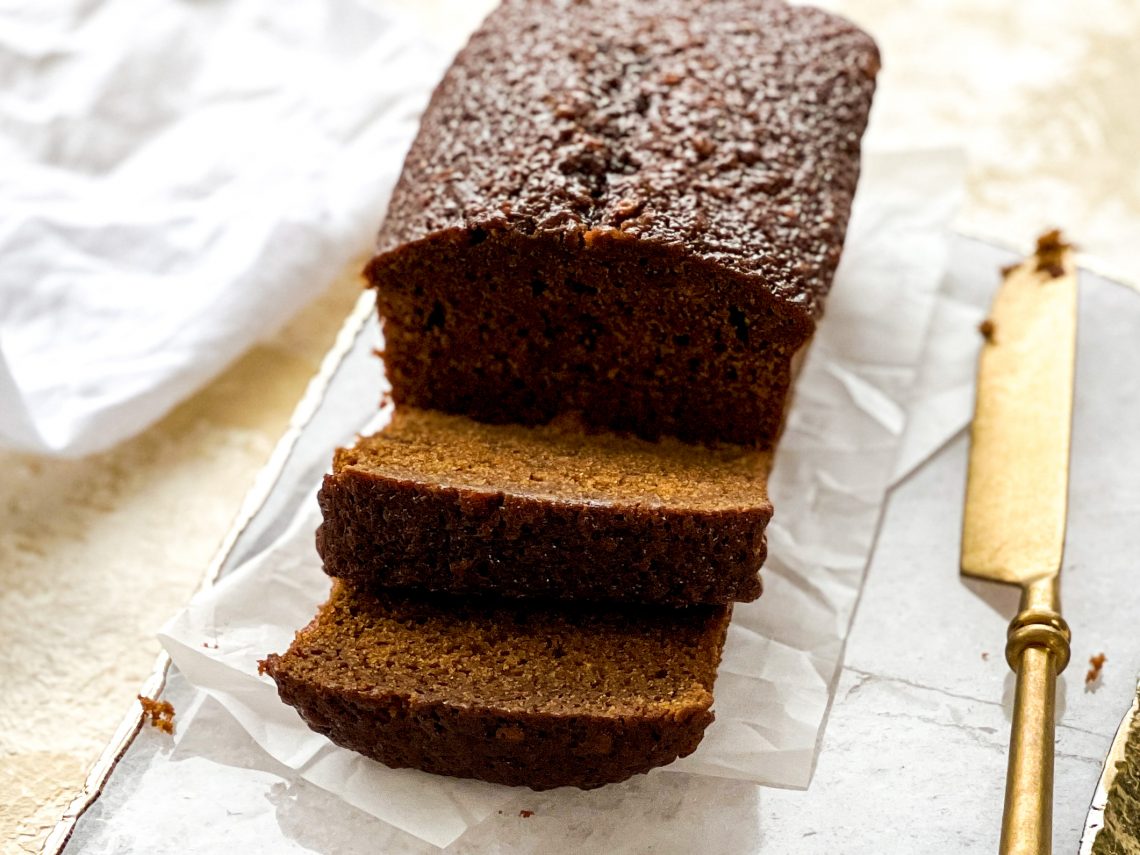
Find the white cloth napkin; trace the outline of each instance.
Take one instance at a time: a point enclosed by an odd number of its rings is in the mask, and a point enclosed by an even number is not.
[[[451,56],[452,48],[435,46],[367,0],[219,0],[207,4],[161,0],[59,0],[0,8],[0,357],[0,446],[69,456],[98,451],[140,431],[205,383],[260,338],[273,332],[368,250],[427,96]]]

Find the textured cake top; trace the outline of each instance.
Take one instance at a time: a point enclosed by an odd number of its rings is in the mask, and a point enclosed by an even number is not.
[[[438,87],[410,152],[377,245],[381,254],[441,231],[510,228],[529,235],[557,234],[589,243],[594,235],[615,232],[684,251],[732,274],[755,277],[778,297],[817,315],[837,265],[858,175],[860,140],[869,112],[879,60],[874,41],[854,25],[820,10],[763,0],[506,0],[472,37]]]

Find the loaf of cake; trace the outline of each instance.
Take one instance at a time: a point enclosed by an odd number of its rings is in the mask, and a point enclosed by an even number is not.
[[[766,555],[765,528],[773,512],[765,491],[770,453],[736,447],[705,448],[670,439],[653,442],[610,434],[588,434],[565,422],[536,427],[484,424],[462,416],[406,408],[397,410],[387,429],[338,451],[318,497],[323,515],[316,542],[327,573],[361,587],[411,587],[450,592],[493,592],[501,596],[626,601],[680,605],[754,600],[761,592],[758,570]]]
[[[769,446],[780,430],[795,367],[820,315],[839,259],[859,171],[860,147],[880,62],[875,43],[853,24],[820,10],[768,0],[506,0],[471,38],[434,93],[407,158],[366,274],[375,289],[385,338],[383,356],[395,403],[463,413],[488,422],[542,423],[568,411],[593,424],[642,435]]]
[[[589,788],[623,780],[693,752],[711,720],[712,691],[731,607],[605,610],[564,605],[555,607],[439,597],[429,599],[387,593],[375,597],[335,582],[331,598],[283,655],[270,655],[261,665],[276,683],[281,699],[296,708],[309,726],[337,743],[388,765],[539,789],[567,786]]]

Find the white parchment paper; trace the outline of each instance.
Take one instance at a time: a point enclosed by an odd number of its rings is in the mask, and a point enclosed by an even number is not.
[[[369,0],[227,0],[208,2],[54,0],[50,3],[0,4],[0,351],[0,446],[73,456],[100,450],[142,430],[298,311],[369,249],[427,96],[451,56],[453,46],[436,46]]]
[[[946,258],[946,226],[956,204],[961,172],[960,160],[948,153],[897,153],[867,157],[843,263],[823,322],[801,377],[770,485],[776,516],[770,528],[764,597],[736,609],[715,691],[716,719],[697,752],[663,770],[794,787],[807,786],[848,628],[888,488],[898,460],[907,410]],[[272,682],[257,675],[257,660],[288,645],[295,630],[308,622],[329,589],[312,544],[318,515],[314,501],[305,507],[279,541],[194,600],[161,634],[163,643],[186,678],[222,704],[269,755],[345,801],[436,846],[444,846],[517,796],[513,789],[387,768],[337,747],[308,730],[294,711],[279,702]]]

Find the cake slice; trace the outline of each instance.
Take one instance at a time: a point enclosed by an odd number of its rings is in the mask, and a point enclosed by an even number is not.
[[[773,511],[765,490],[771,455],[738,447],[705,448],[670,439],[653,442],[610,434],[587,434],[571,423],[540,426],[490,425],[438,412],[398,408],[388,428],[338,452],[318,496],[323,515],[316,542],[327,572],[362,588],[410,587],[447,592],[493,592],[501,596],[622,601],[676,605],[754,600],[762,592],[758,571],[766,555],[765,529]]]
[[[281,700],[295,707],[310,727],[340,745],[392,766],[539,789],[567,786],[589,788],[620,781],[693,752],[711,720],[712,690],[730,615],[730,607],[615,610],[392,594],[373,596],[335,582],[331,598],[283,655],[269,655],[261,667],[276,683]]]
[[[464,413],[485,421],[542,423],[569,411],[594,424],[641,435],[770,446],[779,434],[796,365],[821,313],[841,252],[859,172],[861,144],[880,60],[874,41],[850,22],[817,9],[771,0],[506,0],[473,35],[435,91],[407,158],[367,271],[384,325],[384,360],[395,403]]]

